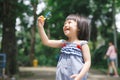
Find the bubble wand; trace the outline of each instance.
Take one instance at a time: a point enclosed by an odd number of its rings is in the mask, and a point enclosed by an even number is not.
[[[45,18],[48,19],[50,18],[51,14],[50,10],[49,12],[46,13]]]
[[[45,16],[45,18],[42,14],[41,16],[43,21],[46,19],[49,19],[50,15],[51,17],[51,12],[50,11],[46,13]]]

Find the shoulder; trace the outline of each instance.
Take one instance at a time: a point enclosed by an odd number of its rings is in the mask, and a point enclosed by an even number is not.
[[[82,40],[79,42],[81,46],[86,45],[84,44],[88,44],[88,41],[84,40]]]
[[[81,47],[81,49],[88,47],[88,41],[84,40],[81,40],[77,42],[77,47]]]

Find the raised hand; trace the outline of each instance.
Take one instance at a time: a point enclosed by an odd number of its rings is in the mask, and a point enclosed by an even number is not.
[[[38,27],[43,27],[44,25],[45,20],[46,18],[45,17],[41,15],[41,16],[38,17]]]

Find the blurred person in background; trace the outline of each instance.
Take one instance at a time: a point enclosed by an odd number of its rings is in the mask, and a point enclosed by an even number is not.
[[[111,68],[114,72],[114,75],[112,76],[117,77],[119,77],[116,66],[117,54],[117,50],[114,45],[112,41],[110,41],[109,44],[109,46],[106,53],[104,57],[104,59],[108,58],[108,70],[107,75],[110,75],[111,73]]]

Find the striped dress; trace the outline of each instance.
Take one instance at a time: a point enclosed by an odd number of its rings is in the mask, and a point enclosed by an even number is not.
[[[77,44],[63,41],[63,47],[62,47],[60,52],[61,52],[57,66],[56,76],[56,80],[75,80],[69,77],[74,74],[79,74],[82,68],[83,68],[84,62],[82,53],[81,48],[81,46],[88,43],[87,41],[80,41],[80,44]],[[87,74],[81,79],[82,80],[87,80]]]

